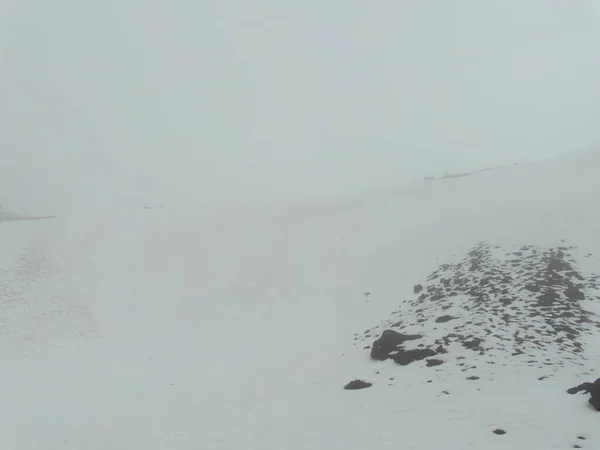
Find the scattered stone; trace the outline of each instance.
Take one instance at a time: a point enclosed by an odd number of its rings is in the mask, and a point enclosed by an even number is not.
[[[439,317],[434,321],[437,323],[444,323],[454,319],[455,318],[449,315],[444,315]]]
[[[471,376],[466,379],[468,380],[478,380],[481,378],[477,376]]]
[[[506,434],[506,431],[501,429],[497,429],[493,430],[493,433],[497,435],[502,435]]]
[[[372,383],[357,379],[352,381],[345,386],[344,387],[345,390],[356,390],[368,388],[372,386]]]
[[[446,349],[441,345],[439,345],[436,349],[436,353],[440,354],[444,354],[448,353]]]
[[[480,345],[482,341],[481,339],[472,339],[474,340],[467,341],[463,341],[462,344],[466,349],[477,350],[480,348]]]
[[[434,350],[428,349],[417,349],[413,350],[399,350],[397,354],[393,355],[392,358],[397,364],[402,365],[407,365],[415,361],[418,361],[427,358],[436,354]]]
[[[413,289],[415,294],[417,294],[423,291],[423,286],[420,284],[416,285],[415,285]]]
[[[440,365],[444,363],[444,361],[437,359],[428,359],[426,365],[428,367],[432,367]]]

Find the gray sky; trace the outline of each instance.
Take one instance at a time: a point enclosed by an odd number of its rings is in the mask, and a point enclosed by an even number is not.
[[[542,157],[600,142],[600,0],[384,0],[372,3],[362,0],[245,1],[239,0],[43,0],[24,2],[0,0],[0,200],[7,209],[36,213],[61,212],[84,205],[159,203],[299,198],[340,194],[404,183],[431,174]]]

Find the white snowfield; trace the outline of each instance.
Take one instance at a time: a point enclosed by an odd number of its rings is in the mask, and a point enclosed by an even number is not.
[[[542,382],[540,369],[511,365],[488,373],[479,366],[476,381],[465,381],[465,375],[451,366],[425,367],[424,361],[406,366],[371,360],[363,345],[354,345],[354,334],[377,326],[413,295],[413,287],[445,261],[464,254],[480,241],[503,246],[527,245],[556,246],[564,239],[592,257],[578,259],[576,267],[587,274],[600,269],[600,151],[585,151],[546,161],[513,166],[461,178],[431,181],[395,192],[371,193],[360,198],[276,208],[236,211],[154,209],[115,214],[0,224],[0,449],[5,450],[205,450],[423,450],[438,449],[459,450],[600,448],[600,415],[587,404],[588,395],[567,395],[565,389],[600,377],[600,337],[586,336],[583,363],[564,366]],[[342,387],[356,377],[374,383],[370,389],[347,391]],[[599,300],[586,301],[587,309],[600,313]],[[497,428],[507,431],[503,436],[492,433]]]

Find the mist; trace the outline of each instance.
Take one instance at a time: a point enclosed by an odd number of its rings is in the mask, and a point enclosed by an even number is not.
[[[449,171],[464,171],[546,157],[600,143],[600,52],[600,1],[518,0],[345,1],[303,2],[219,0],[165,2],[156,0],[48,1],[4,2],[0,7],[0,202],[7,209],[35,214],[51,214],[110,205],[177,204],[195,205],[234,202],[288,201],[328,197],[399,185]]]

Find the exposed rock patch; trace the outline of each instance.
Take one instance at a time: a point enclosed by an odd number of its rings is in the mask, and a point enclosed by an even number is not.
[[[449,315],[439,316],[435,321],[437,323],[444,323],[449,321],[455,318]]]
[[[435,359],[428,359],[426,365],[428,367],[434,367],[443,364],[444,362],[443,360]]]
[[[345,390],[356,390],[368,388],[372,386],[372,383],[367,382],[363,380],[362,380],[357,379],[352,381],[346,385],[344,387]]]
[[[390,354],[398,349],[399,346],[403,344],[403,342],[422,338],[422,335],[408,335],[397,332],[393,330],[385,330],[379,339],[374,342],[371,351],[371,357],[382,361],[391,357]]]
[[[377,360],[391,359],[402,366],[440,354],[455,351],[464,355],[470,353],[469,362],[453,358],[463,371],[470,370],[477,359],[485,359],[487,364],[493,364],[503,357],[509,359],[511,364],[518,363],[542,368],[551,365],[579,364],[584,357],[582,337],[600,329],[600,319],[584,307],[585,299],[600,299],[600,277],[595,274],[583,274],[578,269],[573,254],[577,251],[576,247],[563,245],[555,248],[544,249],[530,245],[506,250],[499,246],[493,247],[485,243],[480,243],[461,259],[441,265],[428,276],[425,283],[415,285],[413,289],[415,297],[402,303],[401,308],[393,313],[391,319],[357,337],[359,341],[383,334],[373,344],[370,355]]]
[[[426,349],[421,349],[407,350],[399,349],[396,354],[393,355],[392,358],[397,364],[403,365],[407,365],[412,362],[422,360],[431,356],[436,355],[436,352],[430,349],[424,348]]]

